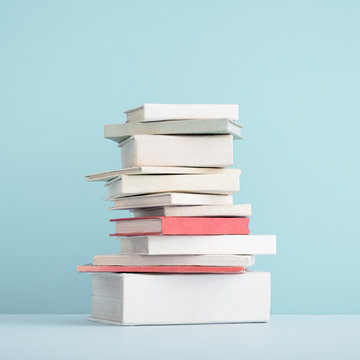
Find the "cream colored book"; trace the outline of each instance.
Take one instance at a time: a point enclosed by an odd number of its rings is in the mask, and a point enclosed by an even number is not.
[[[240,176],[237,174],[203,174],[199,175],[122,175],[121,177],[108,181],[105,185],[107,188],[107,195],[108,199],[118,198],[119,197],[154,193],[169,192],[182,192],[193,193],[216,194],[225,195],[234,193],[240,190]]]
[[[104,137],[119,143],[127,138],[127,137],[138,134],[157,135],[202,135],[211,134],[213,135],[228,134],[232,135],[236,139],[241,139],[241,125],[234,121],[227,119],[192,119],[185,121],[178,120],[176,121],[169,121],[151,122],[143,123],[139,122],[120,124],[109,124],[104,126]]]
[[[107,181],[113,179],[122,175],[133,174],[139,175],[142,174],[146,175],[165,174],[163,175],[170,174],[232,174],[241,174],[241,169],[225,168],[214,168],[196,167],[198,168],[190,167],[172,167],[168,166],[164,167],[142,166],[137,167],[127,168],[115,170],[96,173],[84,176],[86,181]]]
[[[98,265],[109,266],[113,265],[120,266],[240,266],[249,267],[254,264],[254,256],[250,255],[143,255],[123,254],[119,253],[117,254],[95,255],[93,259],[93,265]]]
[[[231,135],[220,135],[180,136],[158,135],[134,135],[119,144],[121,151],[122,166],[128,168],[140,166],[155,166],[202,167],[225,168],[233,165],[233,139]]]
[[[174,120],[201,119],[223,118],[227,118],[231,120],[238,120],[238,105],[234,104],[162,104],[146,103],[141,106],[125,111],[127,122],[147,122],[151,121]]]
[[[238,204],[236,205],[223,205],[215,206],[217,205],[195,206],[170,206],[157,208],[141,209],[135,209],[131,210],[134,217],[152,217],[156,216],[187,217],[247,217],[251,216],[251,204]]]
[[[232,205],[233,200],[231,195],[220,195],[202,194],[180,193],[159,193],[157,194],[153,194],[124,197],[114,200],[114,206],[109,208],[112,210],[137,209],[136,208],[143,209],[147,208],[177,206],[200,205]]]

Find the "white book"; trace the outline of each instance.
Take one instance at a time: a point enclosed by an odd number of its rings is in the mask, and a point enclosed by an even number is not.
[[[228,205],[232,204],[233,200],[231,195],[216,195],[202,194],[180,193],[160,193],[158,194],[153,194],[136,196],[124,197],[114,200],[114,206],[109,209],[114,210],[119,210],[141,208],[149,208],[165,206],[175,206],[198,205]]]
[[[147,175],[156,174],[213,174],[241,174],[241,169],[226,168],[216,168],[196,167],[198,168],[190,167],[159,167],[139,166],[135,167],[115,170],[96,173],[94,174],[85,175],[85,181],[107,181],[113,179],[122,175],[131,174],[136,174],[138,175],[143,174]]]
[[[112,273],[102,274],[92,274],[92,313],[91,320],[120,325],[194,324],[211,323],[268,322],[270,314],[270,301],[271,295],[270,272],[255,272],[236,274],[116,274]]]
[[[178,255],[215,254],[219,255],[223,254],[256,255],[276,255],[276,235],[217,235],[175,236],[151,235],[149,236],[134,236],[125,238],[121,238],[121,253],[128,254],[161,255]]]
[[[121,151],[122,167],[128,168],[142,166],[173,166],[184,167],[188,166],[193,167],[210,167],[221,168],[228,167],[233,165],[233,139],[231,135],[214,135],[208,136],[204,135],[190,136],[148,135],[134,135],[120,143]]]
[[[108,181],[105,185],[107,188],[107,195],[109,199],[125,196],[167,192],[183,192],[194,193],[217,194],[223,195],[232,194],[240,190],[240,175],[236,174],[201,174],[197,175],[122,175],[121,177]]]
[[[112,265],[123,266],[240,266],[249,267],[254,264],[254,256],[250,255],[145,255],[123,254],[119,253],[117,254],[95,255],[93,259],[93,265],[103,265],[108,266]]]
[[[104,126],[104,137],[106,138],[120,143],[128,137],[137,134],[160,135],[192,135],[211,134],[215,135],[224,134],[230,134],[236,139],[241,139],[241,125],[238,123],[228,119],[198,119],[194,120],[182,121],[181,120],[175,121],[165,121],[157,122],[139,123],[109,124]]]
[[[169,216],[176,217],[174,216],[185,217],[251,217],[251,204],[238,204],[236,205],[223,205],[215,206],[217,205],[194,206],[171,206],[157,208],[141,209],[137,209],[131,210],[135,218],[136,217],[142,217],[165,216]]]
[[[151,121],[172,120],[195,119],[227,118],[233,120],[238,120],[238,105],[232,104],[160,104],[146,103],[141,106],[125,111],[127,122],[146,122]]]

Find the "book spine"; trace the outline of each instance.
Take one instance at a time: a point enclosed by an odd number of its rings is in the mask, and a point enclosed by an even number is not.
[[[162,217],[162,229],[161,233],[164,235],[220,235],[225,234],[232,235],[245,235],[250,233],[248,225],[249,223],[249,218],[211,218],[167,217]]]

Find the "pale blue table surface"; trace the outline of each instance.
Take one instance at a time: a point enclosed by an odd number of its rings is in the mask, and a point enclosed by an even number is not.
[[[175,326],[152,326],[122,327],[88,322],[85,315],[0,315],[0,360],[25,359],[78,359],[189,359],[221,359],[225,357],[240,359],[360,359],[360,315],[273,315],[270,322],[266,324],[179,325]]]

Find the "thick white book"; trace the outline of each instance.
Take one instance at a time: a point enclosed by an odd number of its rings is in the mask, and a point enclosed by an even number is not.
[[[208,136],[204,135],[192,136],[150,135],[134,135],[119,144],[121,151],[122,167],[128,168],[142,166],[173,166],[184,167],[188,166],[193,167],[210,167],[221,168],[228,167],[233,165],[233,139],[231,135],[214,135]]]
[[[131,210],[135,218],[136,217],[142,217],[165,216],[176,217],[174,216],[185,217],[251,217],[251,204],[237,204],[235,205],[221,205],[217,206],[215,205],[193,206],[170,206],[157,208],[141,209],[137,209]]]
[[[240,266],[249,267],[254,264],[254,256],[250,255],[145,255],[123,254],[119,253],[117,254],[95,255],[93,259],[93,265],[102,265],[107,266],[111,265],[128,266]]]
[[[85,175],[85,181],[107,181],[113,179],[122,175],[133,174],[142,175],[169,174],[241,174],[241,169],[225,168],[189,167],[174,167],[168,166],[164,167],[142,166],[136,166],[138,167],[127,168],[109,171],[106,171],[93,174]]]
[[[240,190],[240,175],[236,174],[201,174],[197,175],[122,175],[121,177],[110,180],[105,185],[107,188],[107,195],[109,199],[125,196],[167,192],[183,192],[194,193],[217,194],[223,195],[232,194]]]
[[[127,122],[146,122],[151,121],[174,120],[198,119],[227,118],[233,120],[238,120],[238,105],[232,104],[162,104],[146,103],[141,106],[125,111]]]
[[[231,205],[233,201],[232,195],[220,195],[202,194],[180,193],[159,193],[157,194],[153,194],[136,196],[124,197],[114,200],[114,206],[109,208],[112,210],[119,210],[141,208],[151,208],[165,206],[175,206],[198,205]]]
[[[92,313],[91,320],[120,325],[145,325],[178,324],[225,323],[260,322],[268,322],[270,315],[271,287],[270,272],[253,272],[237,274],[116,274],[112,273],[102,274],[92,274]]]
[[[104,137],[106,138],[120,143],[128,137],[137,134],[160,135],[192,135],[211,134],[215,135],[224,134],[230,134],[236,139],[241,139],[241,125],[238,123],[228,119],[197,119],[184,121],[180,120],[176,121],[146,122],[118,124],[109,124],[104,126]]]
[[[147,236],[135,236],[121,238],[121,253],[126,254],[163,255],[205,255],[209,255],[213,254],[218,255],[224,254],[255,255],[276,255],[276,235],[217,235],[175,236],[153,235]]]

